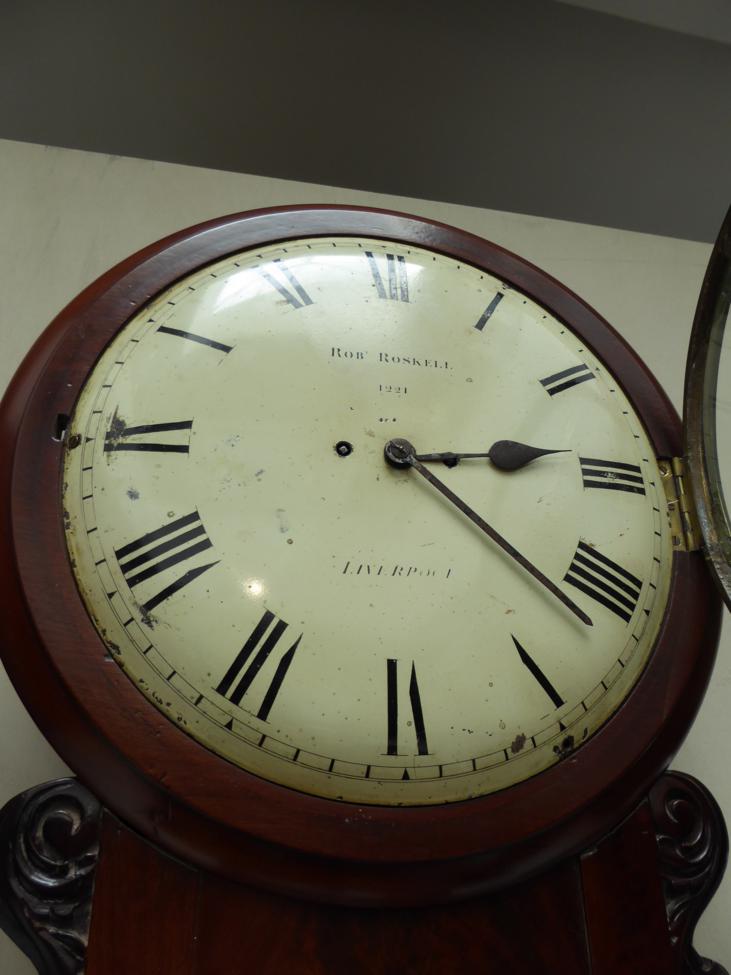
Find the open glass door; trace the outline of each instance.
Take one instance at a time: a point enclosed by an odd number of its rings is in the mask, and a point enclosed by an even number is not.
[[[684,451],[705,552],[727,605],[731,607],[731,468],[731,209],[729,209],[713,250],[699,298],[691,338],[686,369],[684,413]]]

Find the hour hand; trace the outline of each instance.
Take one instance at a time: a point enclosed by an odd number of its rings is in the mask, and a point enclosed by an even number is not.
[[[562,452],[571,452],[564,449],[548,449],[535,447],[511,440],[501,440],[494,443],[487,452],[471,453],[441,452],[415,455],[420,462],[441,461],[448,467],[455,467],[461,459],[482,458],[488,458],[494,466],[505,471],[511,471],[519,469],[542,456]]]

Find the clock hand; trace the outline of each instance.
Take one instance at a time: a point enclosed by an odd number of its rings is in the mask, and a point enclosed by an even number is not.
[[[489,458],[493,465],[502,470],[509,471],[520,469],[539,457],[560,452],[571,452],[566,450],[547,449],[537,448],[519,442],[508,440],[501,440],[494,443],[486,453],[462,453],[446,452],[415,455],[417,461],[441,461],[448,467],[454,467],[462,458]]]
[[[579,618],[586,625],[593,626],[592,620],[567,596],[490,525],[422,464],[411,442],[401,438],[396,438],[389,441],[384,448],[384,454],[388,463],[398,468],[412,467],[451,502],[476,525]]]

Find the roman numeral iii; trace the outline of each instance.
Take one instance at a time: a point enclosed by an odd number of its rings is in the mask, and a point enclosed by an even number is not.
[[[644,483],[639,466],[620,462],[580,457],[579,459],[585,488],[605,489],[645,495]]]
[[[128,426],[115,415],[105,436],[104,452],[127,451],[189,453],[190,447],[190,438],[193,420]],[[164,434],[170,434],[170,436],[160,436]]]
[[[271,270],[259,269],[261,275],[294,309],[298,309],[314,303],[303,287],[294,275],[290,268],[279,259],[275,259],[267,266]]]
[[[398,755],[398,730],[399,720],[398,697],[398,659],[387,659],[387,755]],[[411,674],[409,684],[409,698],[418,754],[423,755],[429,754],[423,713],[415,667],[412,661]]]
[[[409,303],[408,281],[405,257],[389,253],[385,254],[388,286],[387,290],[378,267],[376,259],[372,252],[365,251],[378,297],[385,300],[398,300]]]
[[[191,559],[213,546],[208,537],[196,510],[146,534],[115,551],[120,570],[131,590],[157,575]],[[148,613],[158,605],[192,582],[217,563],[217,561],[191,568],[142,604],[143,612]]]
[[[288,625],[285,621],[276,617],[274,613],[267,610],[263,614],[215,690],[238,707],[260,671],[275,650]],[[302,637],[301,634],[281,657],[265,691],[256,715],[261,720],[266,721],[286,676]]]
[[[565,576],[564,580],[610,610],[626,622],[629,622],[638,602],[642,587],[642,581],[625,569],[584,542],[580,541],[571,564]]]

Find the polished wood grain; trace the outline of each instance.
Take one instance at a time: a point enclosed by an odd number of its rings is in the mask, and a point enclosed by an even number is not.
[[[102,835],[103,856],[97,884],[86,975],[236,975],[255,971],[259,975],[406,975],[440,975],[459,971],[461,975],[524,975],[529,972],[589,975],[578,861],[561,864],[532,882],[491,897],[481,897],[457,904],[419,909],[362,909],[329,906],[268,893],[181,865],[158,851],[108,816]]]
[[[676,554],[667,616],[646,670],[621,708],[592,739],[541,775],[499,793],[467,802],[424,808],[361,807],[308,796],[265,782],[217,757],[179,731],[143,698],[108,654],[79,597],[65,546],[60,484],[63,451],[77,446],[53,440],[59,418],[71,414],[82,383],[108,341],[146,302],[185,273],[232,252],[296,236],[356,234],[419,244],[482,267],[520,288],[567,323],[607,363],[642,418],[658,457],[680,453],[680,424],[668,400],[638,358],[594,311],[555,280],[500,248],[453,228],[388,212],[324,207],[263,211],[225,218],[179,233],[134,255],[88,288],[55,320],[28,356],[0,407],[0,584],[3,594],[0,633],[3,660],[21,697],[54,747],[113,812],[168,852],[205,870],[278,893],[355,906],[412,906],[454,901],[521,881],[594,843],[635,806],[673,755],[695,715],[711,671],[719,627],[719,607],[700,554]]]
[[[581,875],[587,922],[587,931],[593,975],[615,975],[622,972],[640,972],[644,975],[669,975],[680,970],[680,962],[671,944],[658,861],[654,822],[648,805],[644,802],[638,810],[597,848],[586,853],[581,860]]]
[[[0,813],[0,838],[9,849],[14,866],[0,877],[0,924],[44,975],[237,975],[254,971],[263,975],[401,975],[458,971],[464,975],[522,975],[535,972],[559,975],[728,975],[724,966],[701,956],[693,946],[694,927],[724,873],[729,841],[719,808],[707,790],[690,776],[668,771],[652,787],[647,798],[599,844],[510,889],[452,904],[415,908],[356,908],[324,904],[262,891],[176,861],[105,811],[101,817],[95,799],[74,780],[53,781],[16,797]],[[90,912],[92,880],[95,904]]]
[[[560,972],[564,975],[584,975],[589,972],[577,864],[565,863],[534,880],[494,895],[439,907],[387,910],[324,906],[260,892],[206,876],[201,887],[198,945],[201,975],[229,975],[233,960],[246,952],[247,964],[263,975],[329,975],[346,972],[350,975],[404,975],[408,973],[439,975],[454,971],[464,975],[483,975],[487,972],[516,975],[532,972]]]
[[[649,797],[595,847],[509,889],[452,904],[410,909],[366,909],[322,904],[262,891],[176,862],[107,814],[105,821],[86,975],[234,975],[252,971],[260,975],[442,975],[453,972],[475,975],[727,975],[724,966],[700,957],[691,945],[695,921],[722,877],[728,841],[714,801],[698,782],[677,773],[667,773],[654,786]],[[677,847],[668,871],[668,833]]]
[[[200,881],[197,872],[160,853],[106,813],[102,824],[101,847],[103,852],[96,878],[92,923],[84,975],[144,975],[194,975],[200,970],[196,961],[196,947]]]

